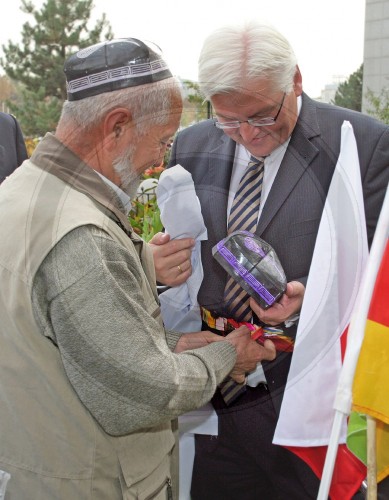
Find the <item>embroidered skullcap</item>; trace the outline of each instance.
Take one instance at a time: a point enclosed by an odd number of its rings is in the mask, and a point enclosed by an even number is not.
[[[134,38],[122,38],[103,42],[94,45],[80,50],[65,61],[64,70],[66,76],[68,100],[73,101],[100,94],[125,88],[156,82],[172,76],[167,64],[162,58],[160,50],[157,46]]]

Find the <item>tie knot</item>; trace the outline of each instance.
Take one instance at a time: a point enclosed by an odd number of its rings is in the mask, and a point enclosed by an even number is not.
[[[248,168],[253,171],[257,169],[260,170],[264,165],[265,158],[264,157],[258,158],[251,156],[248,164]]]
[[[251,155],[250,158],[249,164],[259,164],[264,163],[266,157],[261,157],[257,158]]]

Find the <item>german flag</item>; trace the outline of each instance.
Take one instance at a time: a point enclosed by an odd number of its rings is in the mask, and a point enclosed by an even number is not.
[[[353,386],[353,410],[374,417],[377,423],[377,483],[389,475],[389,399],[388,395],[389,383],[389,243],[387,238],[384,252],[375,283],[367,320],[365,333],[356,369]]]

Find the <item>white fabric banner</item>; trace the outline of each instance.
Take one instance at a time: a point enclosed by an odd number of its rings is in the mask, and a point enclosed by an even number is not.
[[[297,333],[295,347],[278,423],[273,442],[280,445],[306,447],[328,445],[334,416],[333,404],[337,385],[342,365],[340,342],[340,337],[348,325],[358,292],[368,254],[365,218],[357,147],[352,127],[349,122],[344,122],[341,131],[341,150],[328,193],[318,232]],[[346,423],[344,423],[340,442],[345,442],[346,432]]]

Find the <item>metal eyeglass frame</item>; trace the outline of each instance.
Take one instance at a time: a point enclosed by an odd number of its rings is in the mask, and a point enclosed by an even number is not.
[[[242,123],[247,123],[252,126],[256,127],[267,126],[271,126],[275,124],[279,116],[283,106],[286,95],[286,92],[284,92],[280,105],[279,109],[274,117],[254,118],[243,121],[238,121],[220,122],[215,119],[214,123],[216,127],[223,130],[226,129],[238,129]]]

